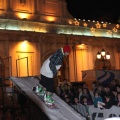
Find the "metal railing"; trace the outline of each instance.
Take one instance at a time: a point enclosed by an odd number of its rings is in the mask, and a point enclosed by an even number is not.
[[[26,60],[27,65],[26,63],[27,66],[27,76],[29,76],[29,72],[28,61],[28,57],[24,57],[22,58],[16,59],[16,68],[17,78],[19,76],[18,73],[18,61],[23,59],[27,59]]]

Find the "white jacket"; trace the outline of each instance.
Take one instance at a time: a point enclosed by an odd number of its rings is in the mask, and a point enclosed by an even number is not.
[[[40,70],[40,73],[45,76],[49,78],[53,78],[53,72],[50,70],[49,65],[50,62],[49,57],[43,64]],[[56,65],[56,69],[59,70],[61,66],[62,65]]]

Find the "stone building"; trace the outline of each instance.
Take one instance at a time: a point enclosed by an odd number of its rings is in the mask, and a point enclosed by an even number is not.
[[[55,78],[59,81],[63,81],[64,78],[71,82],[77,82],[82,80],[82,75],[81,71],[85,70],[98,69],[102,69],[103,65],[102,61],[96,59],[97,52],[103,49],[110,54],[111,57],[109,61],[105,60],[107,69],[120,69],[120,28],[119,24],[111,24],[104,22],[84,20],[78,20],[73,18],[69,13],[67,9],[65,0],[0,0],[0,52],[1,64],[3,71],[1,74],[5,77],[12,76],[19,76],[17,77],[26,76],[30,76],[39,75],[41,65],[46,58],[53,53],[60,47],[62,47],[67,44],[71,47],[72,51],[68,58],[64,58],[63,64],[61,68],[58,72],[58,76]]]

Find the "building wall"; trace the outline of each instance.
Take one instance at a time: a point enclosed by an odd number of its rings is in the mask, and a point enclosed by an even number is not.
[[[62,1],[56,0],[0,0],[0,16],[3,18],[8,18],[21,19],[25,19],[23,20],[27,19],[37,21],[55,22],[56,20],[56,24],[57,23],[61,22],[62,18],[64,18],[63,20],[67,18],[68,19],[73,18],[68,12],[66,6],[66,2],[63,0]]]
[[[65,78],[72,82],[77,81],[82,81],[82,75],[81,71],[93,69],[97,69],[96,64],[95,66],[96,56],[97,52],[102,50],[103,48],[110,53],[111,57],[110,61],[111,63],[111,69],[120,69],[120,43],[119,39],[120,35],[119,27],[117,32],[111,32],[114,25],[106,25],[111,27],[108,28],[104,27],[100,28],[102,29],[96,28],[93,32],[89,26],[83,26],[85,21],[80,21],[80,26],[78,25],[78,21],[74,21],[72,16],[68,12],[66,8],[66,4],[65,0],[0,0],[0,55],[3,59],[7,57],[11,56],[12,60],[11,69],[9,64],[7,61],[6,67],[8,74],[12,72],[12,76],[26,76],[39,75],[41,65],[47,57],[55,52],[58,48],[62,47],[67,44],[72,48],[71,52],[67,61],[64,62],[64,66],[61,72],[61,81]],[[26,47],[24,43],[22,48],[21,45],[24,40],[28,40]],[[86,46],[82,48],[76,47],[81,44],[84,43]],[[87,22],[85,23],[95,27],[95,23]],[[110,34],[107,34],[107,32],[110,28]],[[72,18],[72,20],[69,24],[69,22]],[[28,56],[28,64],[27,62],[27,58]],[[16,67],[17,64],[17,69]],[[64,74],[63,72],[64,69]]]
[[[2,41],[0,41],[0,54],[3,59],[8,57],[11,56],[12,60],[12,71],[11,71],[10,67],[7,71],[10,73],[12,72],[12,77],[13,76],[30,76],[39,75],[40,69],[41,66],[45,59],[55,52],[57,49],[66,45],[66,38],[57,35],[51,35],[53,34],[45,35],[47,34],[37,37],[33,37],[33,38],[30,42],[28,38],[28,42],[24,42],[24,36],[22,33],[21,37],[16,37],[13,39],[8,39],[12,36],[19,36],[20,33],[12,32],[14,33],[8,34],[8,36]],[[96,46],[98,45],[86,45],[88,46],[84,49],[80,49],[76,48],[75,50],[76,45],[73,45],[75,44],[71,42],[73,41],[71,38],[69,41],[68,39],[68,44],[71,48],[71,52],[68,59],[67,60],[64,65],[65,65],[64,71],[65,72],[61,74],[61,76],[64,75],[61,79],[62,80],[65,78],[72,82],[76,81],[81,81],[82,79],[82,75],[81,71],[86,70],[97,69],[97,67],[95,65],[96,56],[97,52],[102,50],[103,46],[102,45]],[[120,54],[118,50],[115,46],[106,46],[105,49],[107,52],[108,50],[111,56],[110,63],[111,61],[111,68],[109,69],[120,69]],[[27,58],[23,59],[21,58],[28,57],[28,63],[27,62]],[[35,32],[31,35],[34,36]],[[17,39],[21,39],[20,38],[22,39],[18,41]],[[94,39],[93,42],[95,44]],[[22,60],[17,60],[19,59],[20,59]],[[105,38],[100,38],[103,39]],[[101,69],[103,68],[98,68]],[[17,68],[16,67],[17,64]]]
[[[39,48],[40,50],[39,44],[32,43],[25,41],[21,41],[23,42],[11,42],[9,45],[9,55],[12,56],[12,76],[28,76],[39,75],[40,63],[40,53]]]

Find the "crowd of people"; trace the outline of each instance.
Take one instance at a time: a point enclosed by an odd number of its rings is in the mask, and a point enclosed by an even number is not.
[[[106,84],[102,84],[97,81],[93,81],[91,85],[92,85],[92,89],[91,90],[87,87],[90,87],[86,84],[88,83],[83,82],[80,84],[73,85],[72,83],[65,82],[61,84],[58,85],[56,90],[56,94],[59,96],[67,103],[79,112],[89,120],[90,113],[89,112],[89,106],[92,105],[96,108],[100,107],[100,109],[109,109],[114,105],[120,107],[120,85],[118,81],[119,80],[113,79],[110,83]]]

